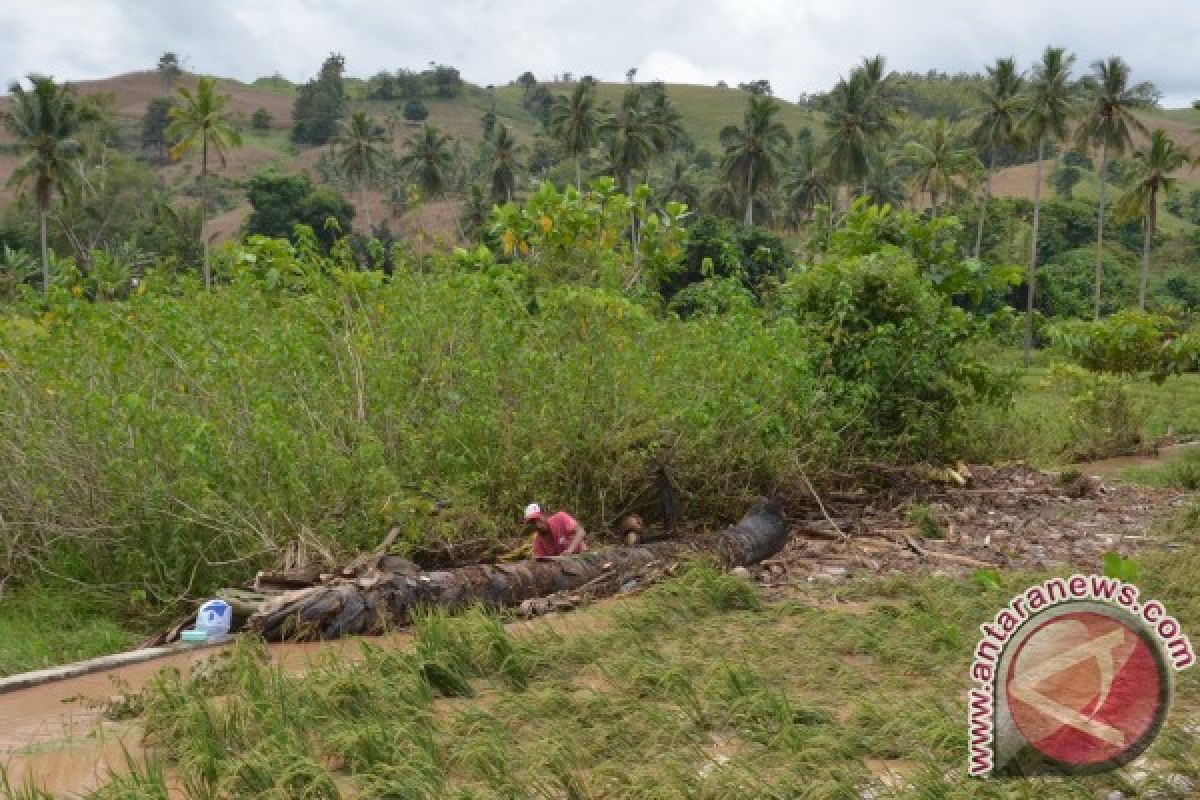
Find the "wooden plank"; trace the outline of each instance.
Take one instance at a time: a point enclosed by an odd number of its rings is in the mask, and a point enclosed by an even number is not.
[[[91,659],[66,665],[13,675],[0,679],[0,695],[59,681],[145,662],[188,651],[205,649],[229,644],[235,637],[228,635],[200,643],[189,643],[179,642],[161,646],[145,648]]]

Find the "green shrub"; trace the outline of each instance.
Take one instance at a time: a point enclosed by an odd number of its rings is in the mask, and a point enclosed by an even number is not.
[[[929,505],[922,503],[914,503],[909,506],[904,514],[907,522],[917,528],[922,537],[929,539],[945,539],[945,531],[937,515]]]
[[[858,447],[877,456],[907,459],[938,459],[953,455],[964,431],[966,409],[978,401],[1005,403],[1011,391],[1011,377],[985,365],[974,352],[974,338],[978,323],[936,290],[919,273],[912,257],[895,249],[888,252],[837,260],[814,267],[790,280],[781,290],[781,307],[797,315],[811,332],[823,372],[828,376],[838,405],[852,410],[852,421],[843,430],[843,437],[859,437]]]
[[[1177,323],[1171,318],[1135,310],[1124,310],[1098,322],[1071,321],[1050,328],[1051,338],[1055,345],[1083,367],[1095,371],[1127,376],[1144,373],[1160,381],[1171,375],[1195,370],[1200,363],[1200,342],[1194,336],[1182,333]]]
[[[1068,438],[1066,455],[1072,460],[1082,461],[1132,453],[1142,446],[1141,422],[1143,414],[1125,379],[1109,375],[1093,373],[1074,367],[1060,367],[1055,370],[1055,377],[1069,388],[1070,393],[1066,413]]]
[[[496,265],[478,272],[399,273],[391,280],[316,260],[279,240],[259,240],[218,257],[234,284],[211,294],[181,284],[168,292],[154,273],[128,302],[96,304],[57,290],[44,316],[0,316],[0,404],[5,416],[0,462],[0,572],[22,576],[43,565],[69,577],[108,585],[139,576],[159,596],[206,591],[275,558],[284,544],[300,537],[332,557],[375,544],[382,532],[399,522],[409,540],[514,535],[517,510],[532,499],[568,508],[600,528],[620,509],[649,503],[660,466],[676,477],[690,517],[721,522],[804,464],[815,473],[856,457],[835,433],[848,417],[817,384],[806,334],[792,318],[767,319],[758,311],[682,320],[658,317],[616,292],[560,286],[531,294],[524,270]]]

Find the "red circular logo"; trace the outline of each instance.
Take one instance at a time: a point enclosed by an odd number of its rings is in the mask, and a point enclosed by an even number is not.
[[[1050,759],[1064,765],[1084,768],[1109,763],[1123,763],[1146,747],[1166,712],[1168,678],[1153,646],[1142,633],[1116,617],[1090,610],[1059,614],[1033,629],[1021,642],[1009,665],[1004,685],[1013,722],[1027,743]]]

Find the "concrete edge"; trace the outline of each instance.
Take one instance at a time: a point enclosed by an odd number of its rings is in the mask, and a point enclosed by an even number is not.
[[[66,665],[12,675],[0,679],[0,695],[86,675],[149,661],[188,651],[212,648],[232,642],[235,636],[227,635],[201,643],[177,642],[157,647],[144,648],[95,658]]]

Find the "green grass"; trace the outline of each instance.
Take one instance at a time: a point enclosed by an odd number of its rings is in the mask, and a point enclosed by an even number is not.
[[[684,127],[698,147],[706,148],[718,156],[722,150],[719,140],[720,129],[728,125],[741,125],[747,102],[748,93],[733,88],[680,84],[669,84],[666,91],[681,115]],[[498,100],[497,113],[512,119],[531,136],[536,129],[536,122],[520,108],[519,102],[523,92],[519,85],[496,87],[495,94]],[[780,104],[782,108],[778,118],[793,134],[802,127],[817,127],[821,116],[781,99]],[[617,108],[628,85],[619,83],[599,83],[598,94],[601,101]],[[552,84],[549,88],[555,94],[566,94],[571,88],[562,84]]]
[[[992,409],[982,411],[975,423],[980,434],[970,458],[986,461],[1023,458],[1044,466],[1056,466],[1070,462],[1089,448],[1080,438],[1089,430],[1094,433],[1097,421],[1081,419],[1071,413],[1072,386],[1055,367],[1058,357],[1048,349],[1034,352],[1033,366],[1019,374],[1019,386],[1010,409],[999,411]],[[1169,431],[1183,437],[1200,435],[1200,374],[1187,374],[1170,378],[1160,385],[1145,379],[1129,380],[1127,384],[1132,411],[1144,442],[1150,444]],[[996,349],[988,359],[997,364],[1016,365],[1021,362],[1018,350]],[[1094,453],[1094,457],[1104,457],[1105,453]]]
[[[260,147],[274,151],[281,155],[290,157],[295,155],[297,151],[296,147],[290,142],[288,129],[272,129],[264,131],[251,129],[243,132],[243,144]]]
[[[484,612],[427,615],[415,624],[413,645],[396,648],[366,644],[357,664],[332,655],[299,677],[265,664],[259,646],[246,639],[228,661],[190,678],[167,672],[144,695],[148,738],[194,797],[227,796],[333,797],[340,793],[376,797],[853,798],[872,787],[880,798],[969,798],[1094,797],[1129,788],[1122,773],[1064,780],[976,781],[963,775],[966,747],[964,702],[967,667],[979,623],[1038,576],[1008,574],[991,583],[936,577],[872,580],[841,587],[839,595],[861,601],[846,610],[813,607],[805,598],[765,605],[750,585],[699,564],[641,596],[515,634]],[[1198,507],[1164,533],[1186,544],[1180,553],[1148,556],[1142,565],[1143,587],[1166,604],[1188,630],[1200,629],[1200,594],[1191,577],[1200,563]],[[1149,755],[1157,771],[1200,777],[1200,748],[1186,726],[1198,713],[1197,670],[1180,674],[1172,719]],[[886,759],[908,783],[887,793],[869,767]],[[147,785],[157,783],[152,767],[144,771]]]
[[[128,649],[145,637],[128,629],[103,606],[90,599],[74,595],[68,587],[57,591],[43,590],[25,590],[5,595],[0,602],[0,676],[39,669]]]

